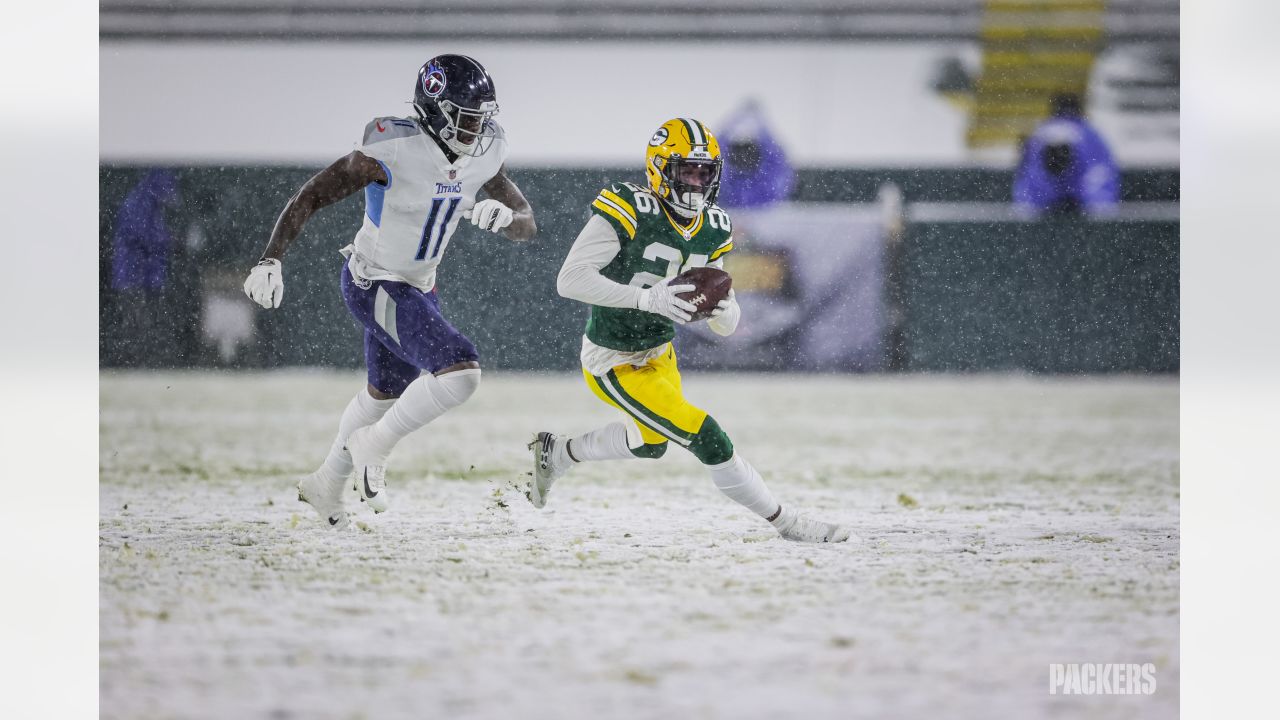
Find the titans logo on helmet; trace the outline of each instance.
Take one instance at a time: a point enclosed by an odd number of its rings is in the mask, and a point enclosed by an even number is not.
[[[445,74],[436,64],[430,64],[426,69],[422,77],[422,87],[425,94],[430,97],[439,97],[443,92],[447,83]]]

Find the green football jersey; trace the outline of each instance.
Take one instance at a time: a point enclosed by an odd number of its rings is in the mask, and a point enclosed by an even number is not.
[[[645,288],[692,268],[705,266],[719,259],[733,248],[729,215],[717,206],[708,205],[688,223],[678,223],[681,218],[668,214],[656,196],[647,188],[621,181],[602,190],[592,203],[592,212],[611,224],[618,236],[622,250],[600,273],[615,282]],[[626,352],[645,350],[663,345],[674,337],[674,323],[665,317],[637,309],[593,306],[586,330],[587,338],[596,345]]]

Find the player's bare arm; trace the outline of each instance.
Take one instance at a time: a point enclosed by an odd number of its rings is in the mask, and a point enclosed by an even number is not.
[[[314,213],[355,193],[374,182],[386,184],[388,179],[383,168],[378,162],[358,151],[353,151],[327,167],[308,180],[289,200],[277,221],[261,260],[282,259],[287,249],[300,233],[304,225]]]
[[[353,194],[372,182],[387,183],[388,177],[378,162],[358,151],[354,151],[324,169],[308,180],[288,201],[276,223],[267,246],[257,266],[253,268],[244,285],[245,294],[264,308],[271,309],[280,307],[284,291],[281,261],[288,248],[300,233],[307,220],[318,210]]]
[[[503,165],[494,177],[481,187],[491,199],[507,209],[511,214],[509,224],[501,230],[505,236],[514,241],[525,241],[531,239],[538,231],[531,206],[519,188],[507,175]],[[502,223],[502,208],[496,206],[482,207],[487,201],[480,201],[471,212],[472,222],[483,229],[495,229],[493,223]]]

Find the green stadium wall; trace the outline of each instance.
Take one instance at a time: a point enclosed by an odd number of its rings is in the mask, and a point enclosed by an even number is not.
[[[919,223],[909,225],[893,272],[903,319],[897,333],[895,368],[920,371],[1171,372],[1178,370],[1178,223],[1165,221],[1101,223],[1081,222]],[[100,364],[104,367],[207,367],[224,365],[200,337],[201,298],[209,288],[235,292],[260,252],[285,201],[316,169],[293,167],[178,168],[184,201],[167,216],[175,238],[168,286],[155,296],[111,288],[111,244],[115,211],[144,169],[120,166],[100,169]],[[487,367],[529,370],[575,369],[585,309],[556,296],[555,275],[599,188],[617,179],[640,180],[633,170],[599,169],[515,169],[511,173],[536,209],[540,235],[528,243],[515,244],[500,236],[471,234],[452,244],[438,279],[446,316],[477,343]],[[317,213],[292,249],[284,265],[286,293],[281,309],[257,313],[258,334],[237,356],[231,367],[320,366],[358,367],[362,364],[360,334],[335,288],[342,261],[337,251],[349,242],[362,221],[358,195]],[[825,202],[873,202],[882,183],[896,182],[909,202],[1008,202],[1011,176],[1005,171],[949,169],[799,170],[794,200]],[[1149,169],[1124,174],[1126,200],[1177,201],[1178,171]],[[185,240],[194,225],[204,242]]]

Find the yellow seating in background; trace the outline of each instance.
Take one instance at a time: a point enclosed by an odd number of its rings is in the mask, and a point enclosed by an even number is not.
[[[1104,38],[1105,0],[988,0],[984,5],[983,25],[980,36],[983,53],[982,69],[976,81],[966,141],[970,148],[1017,144],[1048,114],[1050,97],[1060,93],[1086,94],[1093,65]]]

